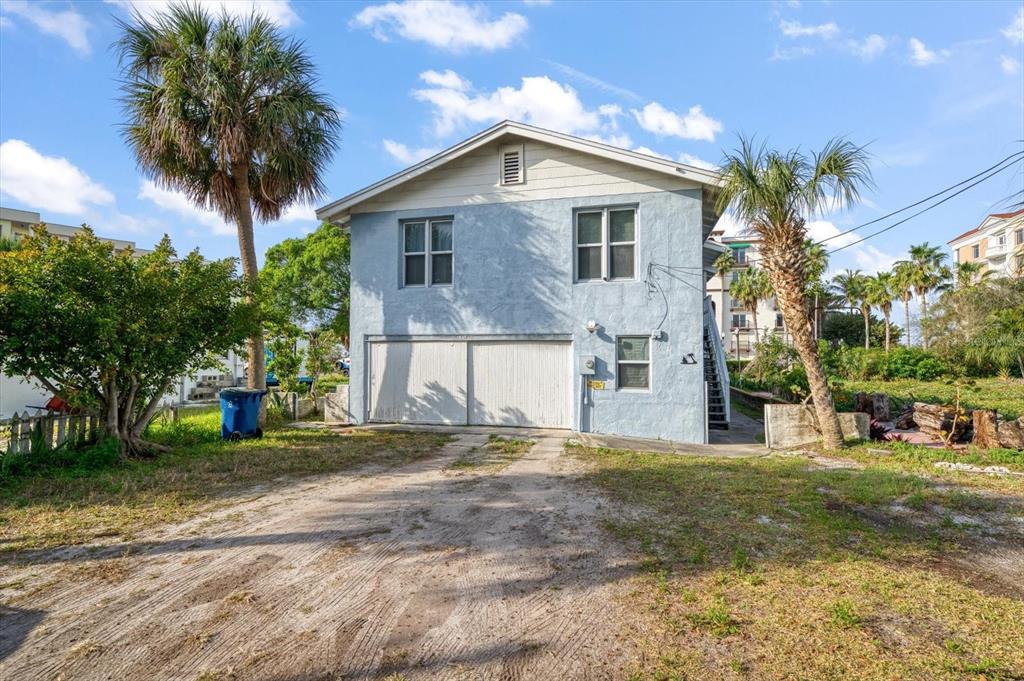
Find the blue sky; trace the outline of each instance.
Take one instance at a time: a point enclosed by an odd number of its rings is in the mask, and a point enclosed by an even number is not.
[[[347,194],[503,119],[511,118],[699,164],[717,162],[743,132],[782,148],[817,148],[835,134],[869,146],[877,186],[855,210],[825,216],[813,225],[813,235],[823,237],[905,205],[978,172],[1020,148],[1024,139],[1024,2],[860,3],[811,2],[672,4],[552,2],[465,3],[342,3],[272,0],[221,2],[231,11],[245,11],[254,3],[305,44],[320,70],[322,86],[345,116],[342,144],[325,178],[331,199]],[[38,211],[53,223],[91,223],[101,234],[131,239],[147,247],[167,231],[180,251],[199,246],[207,257],[235,256],[238,247],[230,226],[142,178],[119,136],[118,69],[111,45],[131,2],[0,2],[0,204]],[[1024,186],[1019,166],[889,233],[834,255],[832,269],[886,267],[912,243],[945,241],[1007,205],[1004,199]],[[309,207],[297,206],[281,222],[257,227],[257,250],[316,227]],[[139,3],[141,12],[158,11],[163,2]]]

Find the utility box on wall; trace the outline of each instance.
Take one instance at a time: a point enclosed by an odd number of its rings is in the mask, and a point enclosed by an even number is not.
[[[581,355],[579,358],[579,374],[584,375],[591,376],[596,374],[596,368],[597,364],[596,357],[592,355]]]

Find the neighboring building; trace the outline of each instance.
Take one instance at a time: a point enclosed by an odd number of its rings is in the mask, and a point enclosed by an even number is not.
[[[534,426],[696,442],[706,442],[706,428],[727,425],[727,379],[717,330],[705,297],[706,279],[721,248],[706,241],[717,219],[712,193],[721,179],[713,172],[522,124],[504,121],[433,157],[316,211],[318,217],[350,228],[352,250],[350,411],[355,421]]]
[[[979,226],[952,239],[948,244],[952,250],[954,262],[980,262],[984,267],[984,271],[989,271],[1002,276],[1024,276],[1024,208],[1013,212],[993,214],[988,215]]]
[[[730,358],[747,359],[753,356],[757,338],[764,338],[770,334],[781,334],[788,343],[789,337],[784,326],[782,314],[774,297],[760,301],[757,310],[757,331],[755,332],[753,313],[743,307],[741,302],[729,295],[729,285],[738,278],[741,272],[752,265],[759,265],[760,256],[758,247],[760,240],[756,235],[746,236],[725,236],[723,231],[717,229],[711,233],[711,239],[728,248],[733,253],[734,267],[724,278],[715,273],[706,286],[714,306],[718,326],[721,331],[726,353]]]
[[[42,221],[40,213],[9,208],[0,207],[0,238],[17,241],[31,235],[39,224],[43,224],[49,234],[53,235],[63,240],[68,240],[84,229],[80,225],[78,227],[46,222]],[[132,247],[139,255],[150,251],[143,249],[138,249],[132,241],[101,237],[101,239],[114,245],[116,252]]]

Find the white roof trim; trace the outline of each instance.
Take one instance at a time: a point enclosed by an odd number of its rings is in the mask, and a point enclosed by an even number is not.
[[[319,220],[337,221],[345,219],[351,208],[376,196],[424,174],[444,164],[509,134],[614,160],[706,185],[721,186],[721,176],[715,172],[666,159],[623,149],[591,140],[511,121],[503,121],[417,164],[318,209],[315,214]]]

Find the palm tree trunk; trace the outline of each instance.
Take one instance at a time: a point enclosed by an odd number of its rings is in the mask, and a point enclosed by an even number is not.
[[[926,334],[927,308],[927,303],[926,294],[922,293],[920,296],[921,314],[920,322],[921,336],[921,344],[924,349],[928,349],[929,344],[927,335]]]
[[[862,307],[861,310],[864,320],[864,330],[865,334],[864,345],[865,349],[869,349],[870,345],[870,308]]]
[[[755,304],[751,309],[753,320],[755,335],[755,345],[759,344],[760,341],[759,336],[759,331],[757,315],[757,309]]]
[[[911,347],[911,332],[910,321],[909,298],[903,298],[904,309],[905,313],[905,324],[904,331],[906,336],[905,343],[907,347]]]
[[[890,349],[890,316],[891,312],[889,309],[883,308],[883,312],[885,321],[885,352],[888,353]]]
[[[803,268],[803,238],[799,230],[793,230],[793,237],[781,239],[776,243],[764,243],[761,251],[766,269],[782,309],[784,321],[806,372],[819,428],[824,446],[830,449],[839,449],[843,443],[842,431],[815,342],[812,336],[811,324],[806,313],[805,286]]]
[[[251,200],[248,182],[248,162],[235,163],[232,168],[236,195],[237,209],[236,222],[243,277],[253,289],[258,281],[258,269],[254,241]],[[247,361],[248,373],[247,384],[250,389],[266,390],[266,377],[264,343],[261,327],[247,342]],[[255,296],[252,288],[246,298],[247,302],[254,302]],[[260,409],[260,424],[265,422],[265,408]]]

